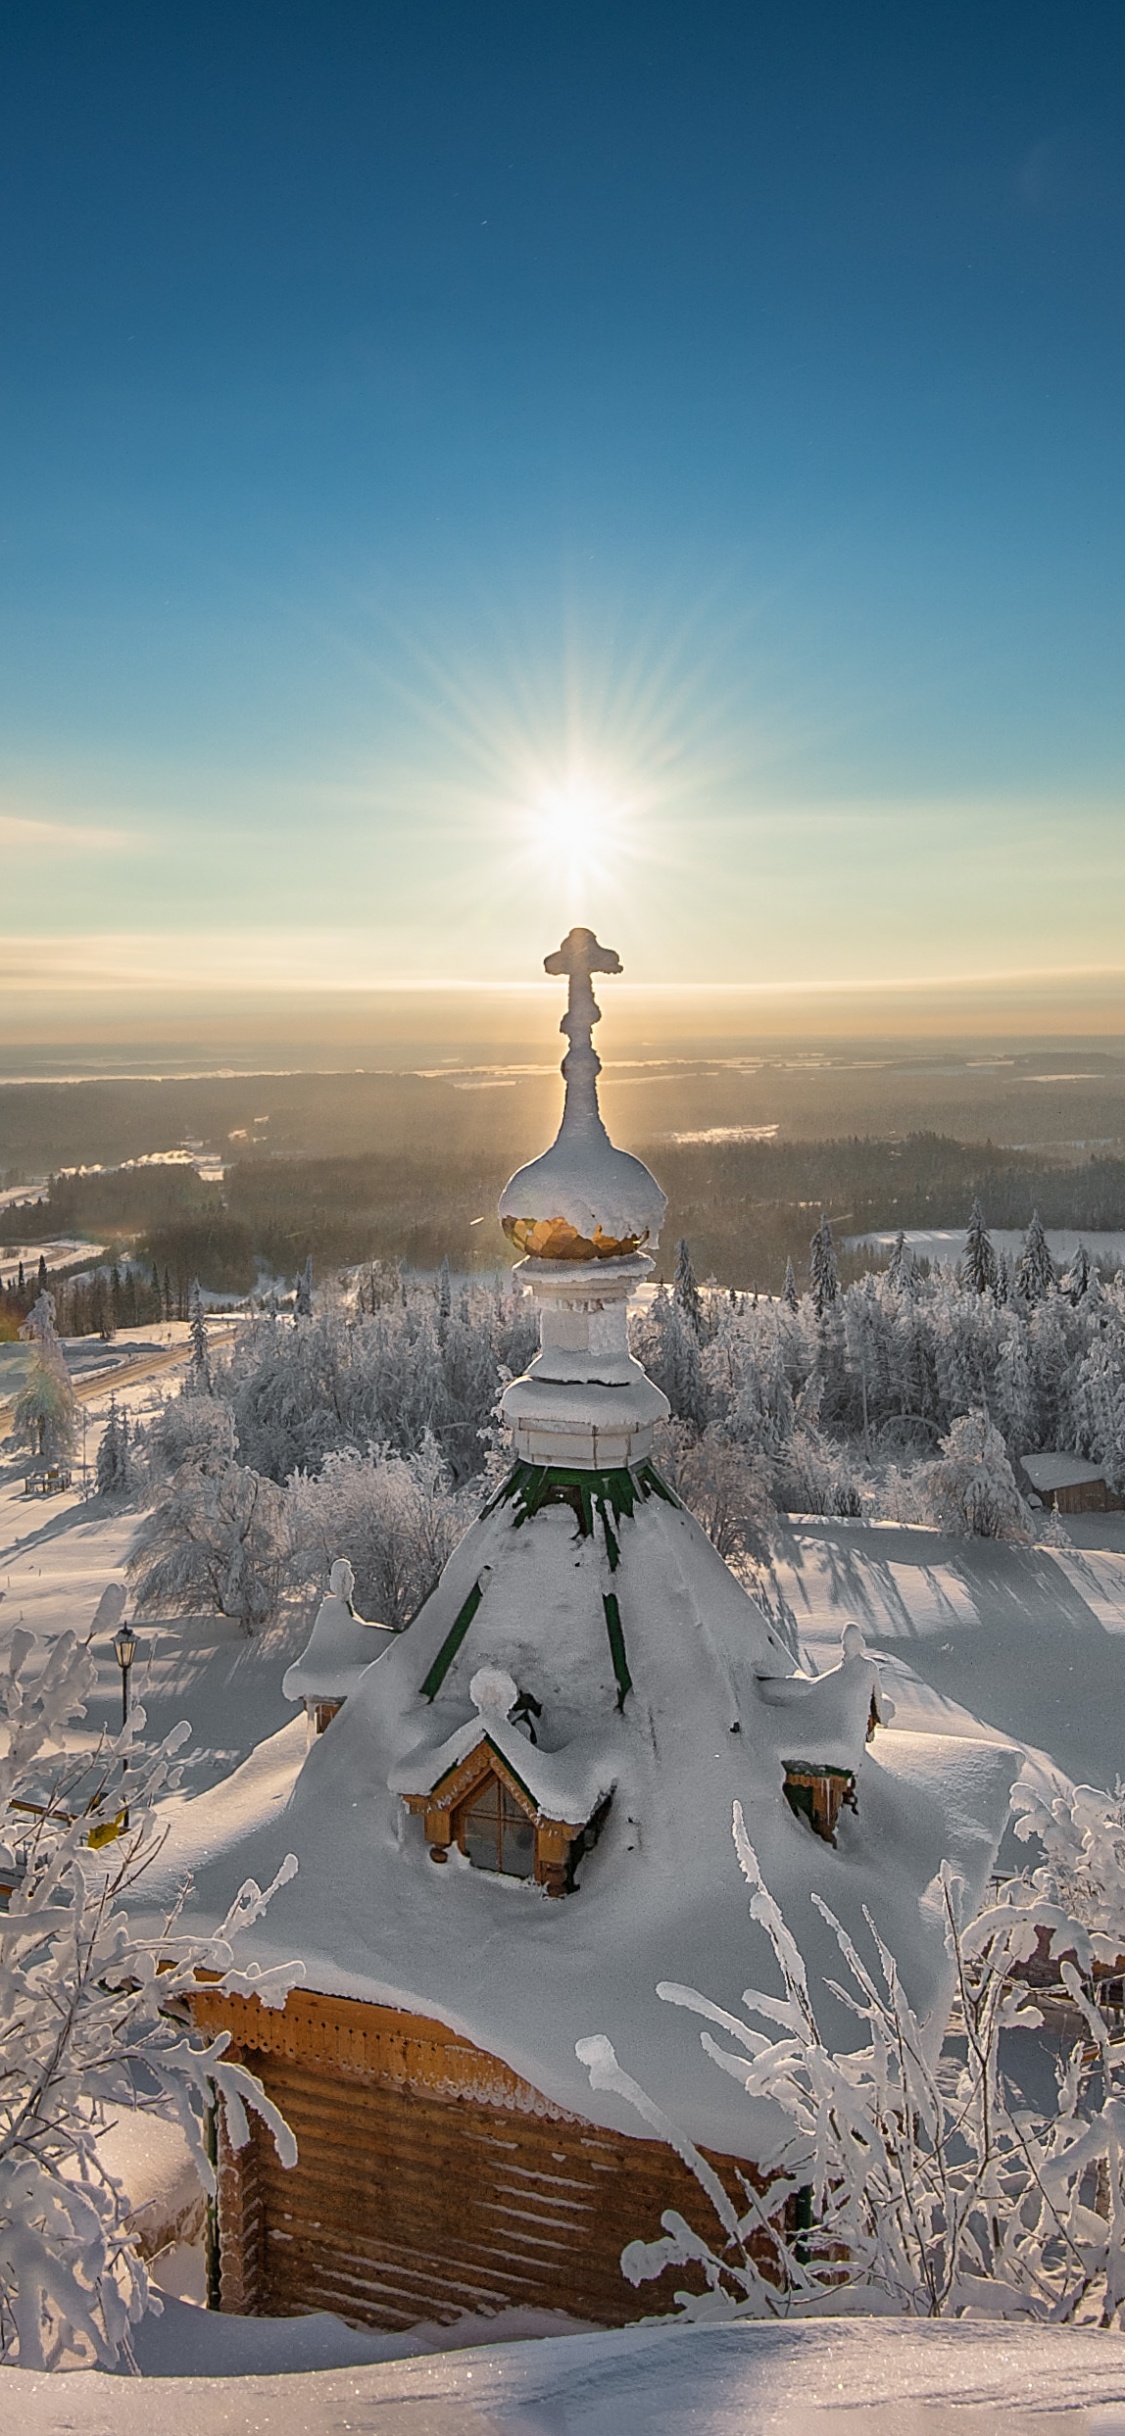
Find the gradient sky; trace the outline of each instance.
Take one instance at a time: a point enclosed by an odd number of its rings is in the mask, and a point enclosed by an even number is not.
[[[1113,5],[607,0],[263,0],[206,5],[8,0],[0,33],[0,960],[11,1004],[85,981],[266,986],[524,978],[573,918],[595,923],[638,980],[854,983],[1124,967],[1125,11]]]

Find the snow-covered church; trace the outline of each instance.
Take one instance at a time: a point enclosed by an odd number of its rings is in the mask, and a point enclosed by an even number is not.
[[[809,1675],[659,1475],[651,1444],[666,1401],[628,1351],[627,1302],[651,1265],[666,1205],[652,1174],[610,1142],[598,1110],[593,975],[621,970],[588,930],[574,930],[546,969],[567,978],[565,1105],[557,1141],[504,1188],[499,1214],[540,1312],[540,1351],[503,1399],[514,1461],[407,1630],[393,1634],[355,1618],[342,1565],[287,1687],[309,1718],[262,1747],[233,1780],[182,1806],[163,1857],[166,1884],[193,1874],[192,1912],[220,1918],[244,1878],[267,1884],[290,1852],[299,1864],[252,1933],[262,1968],[300,1957],[304,1983],[273,2011],[256,1998],[199,1994],[198,2026],[227,2029],[297,2133],[299,2162],[285,2171],[267,2134],[222,2154],[219,2219],[222,2306],[281,2313],[323,2308],[387,2329],[509,2308],[559,2311],[605,2326],[670,2306],[683,2269],[635,2293],[620,2272],[624,2245],[657,2234],[663,2209],[706,2213],[689,2171],[612,2090],[593,2088],[576,2049],[602,2033],[649,2096],[725,2173],[765,2163],[775,2127],[707,2057],[683,2013],[656,1998],[658,1981],[686,1982],[727,2007],[771,1965],[731,1843],[732,1804],[739,1800],[766,1879],[803,1948],[821,2017],[848,2046],[855,2027],[824,1989],[836,1949],[810,1897],[820,1894],[868,1951],[865,1905],[899,1959],[915,2007],[943,2011],[949,1994],[935,1878],[947,1858],[978,1898],[1006,1818],[1012,1756],[992,1743],[904,1734],[882,1720],[876,1669],[853,1625],[832,1673]]]

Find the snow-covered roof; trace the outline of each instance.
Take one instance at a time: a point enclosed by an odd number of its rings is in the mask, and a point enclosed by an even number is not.
[[[343,1700],[351,1695],[367,1667],[383,1653],[394,1636],[391,1628],[359,1618],[350,1602],[354,1581],[350,1564],[340,1558],[332,1565],[330,1590],[319,1606],[305,1652],[285,1670],[282,1689],[286,1697],[293,1700]]]
[[[739,1800],[764,1872],[803,1948],[827,2031],[847,2046],[855,2027],[823,1986],[839,1955],[810,1897],[818,1892],[868,1952],[865,1904],[898,1957],[912,2002],[924,2012],[948,1996],[936,1874],[946,1858],[979,1895],[1004,1823],[1016,1760],[1001,1744],[879,1732],[865,1750],[874,1669],[859,1645],[822,1679],[799,1675],[780,1636],[686,1512],[654,1489],[612,1519],[616,1565],[601,1528],[586,1536],[571,1506],[503,1497],[468,1530],[416,1620],[364,1674],[332,1728],[308,1750],[286,1809],[255,1803],[249,1782],[240,1836],[221,1789],[178,1808],[153,1894],[192,1870],[201,1913],[220,1912],[247,1873],[265,1884],[290,1849],[300,1866],[251,1935],[263,1960],[302,1956],[308,1986],[432,2016],[468,2036],[569,2111],[635,2134],[638,2123],[613,2092],[594,2093],[574,2051],[580,2038],[607,2033],[623,2064],[697,2141],[736,2154],[759,2154],[770,2128],[654,1994],[658,1980],[684,1982],[731,2006],[769,1964],[763,1933],[752,1924],[731,1837],[732,1803]],[[474,1869],[454,1847],[446,1868],[432,1865],[421,1819],[408,1815],[401,1792],[418,1791],[486,1730],[509,1734],[545,1808],[565,1815],[612,1775],[613,1798],[599,1844],[581,1863],[575,1893],[547,1902],[534,1887]],[[782,1789],[785,1762],[834,1754],[857,1775],[858,1812],[844,1811],[834,1850],[791,1810]],[[470,1686],[490,1666],[540,1702],[537,1752],[510,1721],[483,1718]],[[606,1594],[617,1602],[618,1650],[608,1625]]]
[[[1105,1479],[1104,1465],[1099,1465],[1065,1452],[1043,1451],[1021,1457],[1022,1468],[1035,1491],[1042,1493]]]

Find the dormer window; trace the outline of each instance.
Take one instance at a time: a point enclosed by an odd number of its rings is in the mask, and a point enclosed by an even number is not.
[[[474,1867],[529,1880],[535,1873],[536,1828],[534,1815],[491,1770],[482,1786],[452,1814],[455,1841]]]
[[[533,1883],[554,1898],[574,1891],[578,1862],[597,1842],[610,1808],[614,1773],[597,1750],[584,1743],[547,1752],[536,1742],[531,1719],[542,1716],[541,1704],[502,1668],[487,1663],[476,1671],[468,1688],[478,1716],[425,1756],[419,1751],[396,1767],[388,1781],[402,1797],[407,1810],[422,1819],[432,1861],[443,1865],[454,1849],[476,1870]]]
[[[784,1770],[784,1792],[790,1807],[796,1816],[804,1819],[822,1839],[835,1846],[836,1829],[843,1806],[856,1810],[855,1772],[842,1768],[814,1763],[786,1762]]]

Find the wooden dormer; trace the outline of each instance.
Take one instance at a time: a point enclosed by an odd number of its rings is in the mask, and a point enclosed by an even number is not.
[[[486,1732],[467,1754],[445,1772],[429,1791],[403,1794],[406,1810],[423,1817],[432,1860],[443,1864],[454,1845],[473,1867],[531,1881],[555,1898],[574,1891],[576,1866],[581,1854],[596,1842],[610,1802],[605,1796],[589,1819],[571,1822],[544,1815],[526,1784]]]

